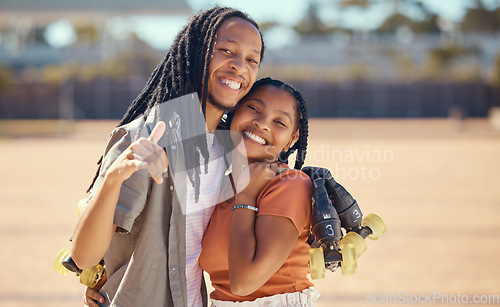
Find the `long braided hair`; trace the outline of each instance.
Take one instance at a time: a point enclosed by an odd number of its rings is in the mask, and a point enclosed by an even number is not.
[[[278,80],[267,77],[256,81],[248,93],[241,101],[244,101],[247,96],[250,95],[261,87],[270,85],[282,90],[284,90],[291,94],[297,101],[297,128],[299,131],[299,137],[295,144],[286,151],[281,152],[278,160],[281,162],[288,163],[288,159],[291,154],[297,151],[294,168],[300,170],[304,164],[307,151],[308,137],[308,115],[306,103],[299,91],[295,90],[292,86],[279,80]],[[226,115],[227,117],[225,127],[230,127],[232,119],[234,115],[234,110]]]
[[[201,12],[193,16],[189,23],[180,31],[168,52],[153,72],[143,90],[132,103],[123,117],[118,126],[129,123],[140,116],[146,117],[147,111],[156,105],[178,97],[196,92],[201,99],[203,113],[206,109],[209,74],[209,66],[216,34],[221,24],[230,17],[238,17],[248,21],[260,32],[262,47],[260,56],[262,61],[264,53],[264,44],[258,24],[246,14],[233,8],[217,6]],[[206,139],[202,143],[196,138],[184,138],[188,135],[190,120],[183,120],[181,124],[181,136],[183,140],[186,165],[187,169],[192,171],[188,175],[195,189],[196,201],[199,196],[199,170],[198,163],[200,154],[204,157],[206,174],[209,156]],[[98,162],[99,168],[87,192],[91,190],[99,174],[102,161],[102,156]]]

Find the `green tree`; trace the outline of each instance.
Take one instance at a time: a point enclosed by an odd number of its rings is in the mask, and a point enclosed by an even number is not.
[[[405,26],[409,28],[416,33],[421,33],[438,32],[440,31],[438,23],[439,16],[435,14],[431,13],[427,15],[425,19],[421,21],[416,21],[405,15],[401,13],[396,13],[386,18],[383,22],[376,30],[383,33],[392,33],[396,31],[399,27]]]
[[[10,68],[3,66],[0,62],[0,91],[4,91],[4,90],[8,89],[13,82],[13,73]]]
[[[293,29],[303,36],[314,35],[320,35],[329,34],[333,32],[333,28],[326,26],[318,15],[318,3],[315,1],[310,1],[308,9],[306,13],[306,16],[295,25],[294,24]]]
[[[440,32],[440,28],[438,24],[439,16],[439,15],[433,13],[429,13],[425,18],[425,19],[421,21],[417,21],[413,23],[412,30],[417,33],[428,33],[432,32],[436,33]]]
[[[84,24],[86,25],[80,25],[74,26],[77,37],[77,40],[78,44],[85,45],[94,45],[98,43],[101,38],[101,31],[94,25],[88,24]]]
[[[413,25],[413,20],[408,17],[407,16],[400,13],[395,13],[384,20],[382,24],[378,27],[377,31],[384,33],[393,33],[399,28],[403,26],[407,26],[411,29]]]
[[[413,32],[418,33],[439,32],[440,30],[438,24],[439,16],[428,9],[421,1],[415,0],[390,0],[393,5],[393,13],[386,18],[378,28],[377,31],[385,33],[391,33],[395,31],[400,27],[405,26],[411,29]],[[416,20],[409,17],[404,12],[402,7],[413,8],[420,12],[422,19],[420,20]]]
[[[468,9],[461,24],[463,31],[470,32],[495,32],[500,30],[500,8],[489,10],[486,8],[481,0],[475,0],[475,7]]]
[[[265,32],[271,28],[272,28],[279,25],[280,24],[274,21],[264,21],[259,23],[259,26],[262,32]]]
[[[495,87],[500,88],[500,51],[497,55],[493,64],[492,71],[492,79],[491,77],[492,83]]]
[[[429,50],[426,62],[426,67],[427,73],[429,77],[448,78],[453,77],[450,70],[453,66],[452,63],[456,60],[461,57],[476,55],[477,56],[481,51],[477,48],[465,48],[461,46],[454,44],[449,44],[444,46],[432,49]]]
[[[359,7],[363,9],[366,9],[373,5],[373,1],[369,0],[341,0],[338,4],[339,7],[342,8]]]

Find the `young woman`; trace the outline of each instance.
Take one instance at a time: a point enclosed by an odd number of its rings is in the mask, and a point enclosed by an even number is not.
[[[241,135],[246,152],[235,150],[236,156],[245,154],[249,165],[239,165],[240,158],[233,156],[232,184],[225,185],[221,193],[222,199],[228,199],[226,195],[234,192],[236,196],[217,204],[202,241],[202,252],[199,260],[203,269],[208,272],[215,290],[210,295],[213,306],[314,306],[319,294],[307,276],[309,272],[308,261],[309,246],[306,241],[309,234],[309,221],[313,188],[310,178],[300,171],[306,153],[308,129],[307,109],[300,93],[281,81],[266,78],[257,81],[233,113],[228,116],[231,130]],[[249,170],[250,178],[248,185],[240,192],[235,188],[245,168]],[[295,169],[290,169],[284,162],[297,149]]]

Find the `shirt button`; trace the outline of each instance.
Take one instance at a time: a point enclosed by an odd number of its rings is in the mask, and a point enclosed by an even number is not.
[[[173,191],[174,189],[173,185],[170,185],[170,190]]]
[[[173,268],[172,267],[172,271],[175,271],[177,269]]]
[[[176,149],[176,145],[174,144],[175,145],[171,145],[171,149],[175,151]]]

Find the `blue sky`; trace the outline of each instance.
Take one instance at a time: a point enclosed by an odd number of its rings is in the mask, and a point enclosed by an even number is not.
[[[249,1],[233,0],[185,0],[195,12],[212,6],[216,4],[230,6],[245,11],[258,22],[269,21],[276,21],[285,25],[292,25],[301,19],[307,7],[308,1],[304,0],[253,0]],[[125,19],[112,19],[108,24],[109,30],[117,37],[124,36],[130,31],[135,31],[143,39],[158,49],[167,49],[177,33],[187,21],[189,16],[166,16],[149,17],[138,16]],[[374,8],[366,11],[359,9],[350,9],[341,12],[330,5],[323,6],[321,11],[331,24],[363,29],[369,29],[377,27],[392,10],[392,5],[376,5]],[[429,9],[439,14],[446,19],[453,21],[459,21],[466,12],[466,7],[471,5],[474,0],[421,0]],[[74,36],[65,21],[61,21],[48,31],[47,37],[56,46],[62,46],[68,41],[74,40]],[[291,34],[282,28],[277,36],[283,40],[289,39]],[[500,5],[500,0],[482,0],[487,5]],[[328,3],[329,0],[319,0],[320,3]],[[413,13],[418,17],[417,12],[407,11]]]

